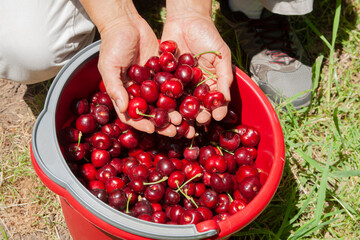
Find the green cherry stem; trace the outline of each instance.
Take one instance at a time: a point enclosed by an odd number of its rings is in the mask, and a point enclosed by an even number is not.
[[[204,51],[206,52],[199,53],[193,56],[195,58],[200,56],[204,54],[211,53],[217,55],[219,57],[221,57],[222,56],[220,52],[216,51]]]
[[[202,71],[208,74],[212,77],[216,76],[216,75],[205,69],[201,67],[199,67]]]
[[[77,146],[75,150],[75,153],[78,149],[81,141],[82,136],[82,132],[80,130],[79,132],[79,136]]]
[[[184,196],[185,198],[189,200],[194,204],[197,209],[198,207],[198,206],[192,197],[188,196],[187,193],[186,193],[183,191],[181,189],[178,185],[178,183],[176,182],[178,189],[176,192],[179,190]]]
[[[165,176],[163,178],[157,181],[153,182],[146,182],[142,184],[144,185],[151,185],[163,182],[167,180],[168,178],[169,177]]]
[[[230,195],[227,191],[227,196],[229,197],[230,201],[230,203],[233,202],[233,197],[232,199],[231,193]]]
[[[154,118],[156,116],[154,115],[150,115],[142,113],[138,108],[136,108],[136,112],[137,114],[142,116]]]
[[[220,152],[224,151],[232,155],[234,155],[234,153],[224,148],[223,148],[214,142],[211,142],[211,144],[217,148]]]
[[[203,173],[199,173],[197,174],[188,180],[179,187],[176,191],[176,192],[181,191],[181,187],[182,189],[186,184],[190,182],[194,179],[201,176],[202,174]]]
[[[130,201],[132,197],[132,193],[130,193],[128,200],[127,198],[126,212],[127,213],[129,213],[129,207]]]

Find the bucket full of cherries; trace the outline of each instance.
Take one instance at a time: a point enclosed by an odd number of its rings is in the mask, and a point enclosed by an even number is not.
[[[160,43],[159,56],[152,57],[142,66],[135,64],[128,69],[129,82],[126,87],[129,97],[129,104],[126,114],[132,120],[148,119],[153,123],[157,132],[173,124],[176,129],[176,136],[166,137],[157,133],[144,133],[124,123],[118,118],[97,68],[100,41],[94,43],[79,53],[59,72],[50,89],[42,112],[39,116],[34,127],[31,150],[32,163],[39,177],[47,187],[60,196],[63,213],[73,239],[188,239],[227,238],[244,227],[256,218],[270,202],[280,182],[284,164],[284,141],[279,121],[269,101],[252,80],[236,67],[234,74],[234,80],[231,90],[231,99],[226,117],[220,121],[211,120],[205,124],[198,124],[195,119],[202,110],[210,112],[226,103],[222,93],[210,88],[208,83],[215,80],[217,76],[197,66],[197,60],[202,56],[185,53],[176,57],[177,45],[172,40]],[[182,118],[174,122],[169,115],[175,110]],[[215,54],[221,57],[216,51],[201,54]]]

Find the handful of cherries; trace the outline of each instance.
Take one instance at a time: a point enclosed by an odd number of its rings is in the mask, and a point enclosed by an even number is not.
[[[208,91],[204,94],[195,95],[196,89],[203,85],[201,77],[194,81],[194,69],[190,78],[178,68],[196,69],[195,65],[179,64],[183,58],[196,62],[196,58],[190,54],[180,56],[177,61],[172,57],[176,47],[174,42],[168,41],[160,44],[161,54],[159,58],[153,56],[144,67],[133,65],[129,71],[129,76],[136,82],[127,88],[131,99],[129,104],[128,115],[136,119],[149,115],[153,120],[156,127],[162,128],[169,124],[167,111],[178,108],[184,119],[177,127],[177,136],[173,138],[140,132],[123,123],[118,119],[110,98],[107,94],[102,81],[99,85],[99,91],[86,98],[74,100],[72,107],[74,118],[68,121],[59,133],[61,147],[70,169],[83,185],[98,198],[115,209],[140,219],[165,224],[193,224],[212,219],[221,221],[244,209],[261,189],[260,174],[255,164],[260,136],[255,128],[238,123],[237,113],[230,108],[223,121],[213,122],[206,126],[195,125],[196,135],[191,140],[184,137],[189,128],[188,120],[196,118],[196,109],[202,104],[211,111],[212,107],[217,106],[217,97],[209,97],[220,93]],[[185,89],[195,89],[192,96]],[[158,95],[153,96],[156,88]],[[144,72],[149,75],[143,78]],[[171,59],[166,61],[162,58]],[[178,76],[183,76],[186,80]]]

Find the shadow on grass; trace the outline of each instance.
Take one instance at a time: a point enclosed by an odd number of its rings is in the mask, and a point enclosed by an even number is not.
[[[27,89],[23,97],[24,100],[31,110],[34,116],[37,117],[43,109],[48,90],[49,90],[52,80],[48,80],[48,81],[38,83],[29,85],[27,85]]]

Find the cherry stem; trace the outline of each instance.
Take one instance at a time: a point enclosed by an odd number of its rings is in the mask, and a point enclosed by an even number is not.
[[[191,143],[190,147],[188,148],[191,149],[192,149],[195,137],[193,137]]]
[[[153,182],[144,182],[143,185],[151,185],[163,182],[167,180],[168,178],[169,177],[165,176],[163,178],[157,181]]]
[[[212,77],[216,76],[216,75],[205,69],[201,67],[199,67],[202,71],[207,73],[208,74]]]
[[[132,193],[130,193],[129,198],[127,200],[126,213],[129,213],[129,207],[130,201],[132,197]]]
[[[224,155],[220,146],[216,146],[217,148],[220,152],[221,156],[223,156]]]
[[[199,53],[193,56],[195,58],[204,54],[211,53],[212,53],[218,56],[219,57],[221,57],[222,56],[220,52],[216,51],[204,51],[206,52]]]
[[[233,203],[233,199],[231,195],[231,193],[230,195],[227,191],[227,195],[229,198],[231,203],[232,201]]]
[[[76,147],[75,151],[76,153],[78,149],[81,141],[82,136],[82,132],[80,131],[79,130],[79,135],[77,147]]]
[[[211,76],[198,83],[195,87],[195,88],[199,86],[207,81],[211,79],[213,79],[217,77],[218,76],[214,75],[212,76]]]
[[[154,115],[150,115],[142,113],[138,108],[136,108],[136,112],[137,114],[142,116],[154,118],[156,116]]]
[[[234,155],[234,153],[224,148],[223,148],[214,142],[211,142],[211,144],[217,148],[217,150],[218,148],[220,152],[224,151],[232,155]]]
[[[179,186],[177,182],[176,183],[176,184],[178,188],[179,189],[175,192],[179,191],[184,195],[186,199],[190,200],[195,206],[197,209],[198,207],[198,206],[192,197],[188,196],[187,193],[183,192]]]
[[[188,180],[179,187],[177,191],[176,189],[176,192],[181,191],[181,187],[182,189],[186,184],[190,182],[194,179],[201,176],[202,174],[203,173],[199,173],[197,174]]]

